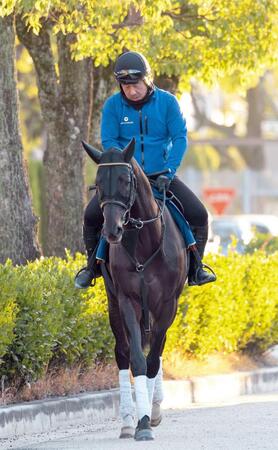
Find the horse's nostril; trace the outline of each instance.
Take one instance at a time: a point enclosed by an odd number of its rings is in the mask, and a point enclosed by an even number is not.
[[[113,233],[114,234],[110,234],[106,237],[108,241],[110,244],[115,243],[116,243],[120,242],[121,238],[121,234],[116,235]]]
[[[118,226],[116,226],[112,228],[114,229],[112,230],[108,230],[104,228],[104,233],[103,233],[106,238],[110,243],[117,242],[121,239],[121,236],[123,231],[122,227]]]

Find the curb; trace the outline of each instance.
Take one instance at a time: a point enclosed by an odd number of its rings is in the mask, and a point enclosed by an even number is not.
[[[0,438],[12,438],[20,436],[51,431],[74,424],[99,422],[105,419],[118,417],[119,411],[119,389],[113,389],[94,393],[85,393],[79,395],[25,403],[9,406],[0,407]],[[243,395],[264,393],[278,391],[278,367],[259,369],[254,371],[220,375],[212,375],[201,377],[196,377],[186,380],[170,380],[164,381],[164,389],[165,397],[162,405],[163,409],[182,409],[197,403],[211,403],[229,401]]]

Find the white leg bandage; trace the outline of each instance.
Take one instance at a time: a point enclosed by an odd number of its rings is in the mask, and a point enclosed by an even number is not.
[[[164,397],[163,388],[163,376],[162,361],[162,357],[160,357],[160,367],[156,377],[155,378],[155,384],[154,389],[153,398],[152,402],[154,403],[156,402],[160,404],[162,403]]]
[[[156,377],[152,378],[148,378],[147,376],[147,384],[149,400],[149,401],[152,406],[154,391],[156,381]]]
[[[144,375],[139,375],[141,376],[134,377],[134,381],[136,400],[136,404],[138,420],[139,420],[146,415],[151,418],[151,405],[149,401],[148,391],[147,386],[147,377]]]
[[[119,373],[120,398],[120,413],[124,426],[134,426],[134,420],[135,410],[134,403],[132,397],[131,385],[130,378],[129,370],[120,370]]]

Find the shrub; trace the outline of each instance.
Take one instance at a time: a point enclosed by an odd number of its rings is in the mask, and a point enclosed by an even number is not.
[[[90,365],[97,360],[107,360],[114,355],[114,342],[108,319],[106,295],[102,279],[98,279],[96,286],[86,290],[75,290],[73,283],[74,275],[85,262],[84,256],[78,254],[74,257],[68,255],[66,261],[59,258],[43,258],[25,266],[15,267],[9,262],[0,268],[1,289],[0,294],[0,357],[2,361],[0,368],[0,375],[15,376],[28,380],[35,380],[51,365],[57,367],[80,365]],[[168,333],[165,354],[173,352],[186,356],[193,355],[201,358],[216,351],[228,353],[238,351],[261,352],[278,342],[278,252],[268,256],[264,252],[258,251],[247,255],[241,255],[231,252],[227,257],[218,255],[206,257],[207,262],[215,269],[218,277],[217,282],[200,287],[185,288],[180,298],[177,316]]]
[[[268,256],[263,252],[258,252],[249,257],[249,269],[246,276],[245,293],[246,302],[248,305],[248,314],[246,323],[241,337],[239,341],[239,349],[254,353],[262,352],[278,342],[278,253]]]
[[[264,251],[266,254],[270,254],[274,253],[278,251],[278,236],[274,236],[267,234],[263,234],[257,233],[255,236],[245,248],[244,252],[249,254],[254,252],[260,250]]]
[[[108,358],[112,356],[112,335],[109,327],[106,302],[103,285],[100,281],[96,287],[83,292],[75,289],[73,283],[73,276],[79,266],[84,265],[84,258],[78,254],[75,260],[69,257],[67,261],[56,258],[43,258],[27,265],[14,268],[10,267],[11,274],[15,273],[13,286],[14,296],[18,309],[18,313],[14,328],[15,337],[5,357],[5,374],[20,376],[27,380],[34,380],[45,371],[50,363],[69,365],[82,362],[87,364],[93,362],[97,357]]]
[[[32,379],[41,374],[46,367],[52,354],[52,349],[60,329],[62,318],[62,312],[60,294],[58,290],[54,295],[57,277],[55,267],[51,258],[44,260],[39,260],[33,263],[15,268],[16,278],[16,295],[15,299],[18,307],[18,313],[14,331],[15,338],[10,348],[7,364],[10,375],[20,375],[27,379]]]
[[[15,284],[16,276],[13,270],[11,261],[9,261],[4,265],[0,265],[0,284],[1,288],[0,303],[0,365],[3,362],[2,357],[7,351],[8,346],[11,344],[14,338],[14,333],[13,331],[15,323],[17,310],[17,306],[15,300],[15,291],[16,287]]]
[[[251,255],[241,255],[231,252],[228,257],[220,256],[212,256],[207,260],[217,272],[217,282],[200,287],[186,288],[180,298],[177,316],[167,336],[166,352],[178,351],[183,356],[193,355],[203,357],[215,351],[219,351],[227,353],[235,351],[244,351],[261,352],[272,345],[278,343],[278,252],[268,258],[262,251]]]

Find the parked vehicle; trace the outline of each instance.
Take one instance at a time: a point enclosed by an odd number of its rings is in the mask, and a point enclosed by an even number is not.
[[[269,234],[274,236],[278,236],[278,217],[273,215],[247,214],[249,215],[234,215],[214,217],[211,222],[211,233],[213,237],[218,236],[220,241],[219,244],[221,254],[227,254],[229,245],[231,244],[233,238],[237,239],[236,249],[239,253],[243,253],[245,247],[257,233],[264,234]]]
[[[250,214],[246,215],[238,216],[244,218],[244,220],[248,221],[251,225],[255,232],[263,234],[270,234],[273,236],[278,236],[278,217],[274,215],[256,214]]]

